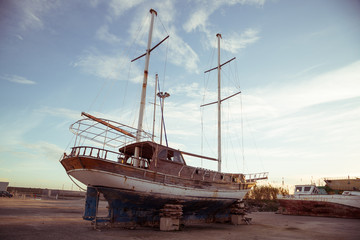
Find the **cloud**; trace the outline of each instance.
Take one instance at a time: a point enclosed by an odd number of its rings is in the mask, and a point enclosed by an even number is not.
[[[178,66],[183,66],[189,72],[199,72],[198,67],[199,62],[199,58],[195,51],[182,39],[174,32],[172,34],[171,44],[169,46],[168,58],[170,62]]]
[[[259,40],[259,30],[250,28],[249,28],[240,34],[236,33],[233,33],[228,36],[226,36],[226,40],[224,40],[221,46],[221,48],[232,53],[237,53],[241,49],[245,48],[249,45]],[[214,45],[213,45],[213,47],[218,47]]]
[[[120,16],[125,12],[138,5],[144,1],[145,0],[134,0],[130,1],[126,0],[111,0],[109,4],[109,10],[113,18],[116,18]]]
[[[37,113],[44,114],[48,116],[53,116],[60,117],[73,120],[78,120],[80,117],[80,113],[77,111],[72,110],[64,108],[57,108],[43,107],[41,108],[36,110]]]
[[[30,29],[32,29],[39,30],[44,28],[45,22],[43,21],[43,17],[50,11],[54,9],[59,7],[61,5],[62,1],[56,1],[38,0],[35,0],[31,1],[15,1],[15,3],[20,11],[20,19],[19,24],[21,28],[25,30]]]
[[[102,55],[95,52],[91,52],[89,51],[82,56],[78,57],[80,58],[73,64],[74,67],[78,67],[84,72],[95,76],[101,78],[111,80],[128,80],[125,78],[129,75],[123,73],[128,73],[130,68],[132,68],[134,72],[141,72],[135,64],[130,65],[130,59],[122,55]],[[134,82],[138,82],[141,78],[137,75],[136,76],[132,76],[130,80]]]
[[[41,159],[45,161],[51,160],[52,161],[57,161],[61,157],[61,153],[63,153],[64,149],[52,143],[41,141],[40,142],[32,143],[23,143],[22,146],[26,149],[28,153],[33,154],[34,158]]]
[[[161,44],[155,51],[162,51],[162,56],[167,57],[167,61],[175,65],[185,67],[186,70],[190,72],[197,71],[199,62],[199,58],[195,51],[181,38],[177,32],[177,29],[174,23],[174,20],[177,13],[174,5],[174,1],[166,1],[155,2],[152,7],[158,11],[158,15],[155,19],[154,32],[153,30],[152,46],[153,46],[162,40],[169,34],[170,38]],[[141,8],[135,13],[129,29],[129,33],[131,41],[144,48],[138,54],[144,53],[147,46],[147,39],[150,22],[150,15],[148,9]],[[162,25],[166,26],[166,31],[160,26]],[[141,22],[141,29],[138,28]]]
[[[212,8],[213,9],[205,7],[207,8],[198,9],[190,16],[189,20],[185,23],[184,23],[183,27],[186,32],[189,32],[199,29],[203,31],[205,30],[208,18],[215,10],[216,9],[214,5]]]
[[[208,19],[210,16],[212,14],[221,7],[224,6],[232,6],[238,4],[245,5],[245,4],[249,5],[253,5],[262,6],[265,4],[265,0],[236,0],[220,1],[214,0],[210,1],[200,0],[196,2],[196,6],[193,8],[195,9],[186,23],[184,23],[183,27],[186,32],[189,32],[194,31],[197,29],[201,31],[207,32],[207,25]]]
[[[187,22],[184,23],[183,28],[186,32],[198,31],[205,33],[207,39],[214,39],[215,33],[211,30],[211,26],[209,23],[209,19],[210,15],[219,9],[223,6],[232,6],[238,4],[245,5],[243,4],[260,6],[264,5],[265,1],[259,1],[243,0],[221,1],[217,1],[197,1],[198,4],[195,9],[190,16]],[[248,28],[240,34],[236,32],[229,33],[225,36],[221,44],[221,48],[232,53],[238,53],[240,50],[257,41],[260,39],[259,34],[260,30],[252,28]],[[209,41],[204,43],[208,48],[210,46],[217,49],[217,41]]]
[[[262,89],[250,90],[243,95],[243,110],[245,118],[244,125],[244,134],[246,139],[255,137],[260,147],[259,151],[267,158],[290,161],[316,162],[325,159],[330,162],[340,158],[350,162],[359,157],[359,138],[360,126],[358,122],[360,115],[360,95],[358,91],[360,82],[360,60],[346,66],[308,78],[304,75],[302,80],[283,86],[273,86]],[[280,144],[282,149],[288,149],[285,153],[277,150]]]
[[[121,39],[119,38],[115,35],[110,33],[109,30],[109,26],[107,25],[103,25],[97,30],[96,34],[96,38],[98,39],[106,42],[112,44],[121,42]]]
[[[360,61],[357,61],[342,68],[323,73],[309,78],[309,76],[304,75],[295,82],[285,84],[283,82],[281,86],[269,86],[262,88],[248,90],[245,97],[255,101],[251,107],[254,107],[258,109],[267,109],[267,111],[258,113],[259,116],[268,115],[272,116],[277,115],[283,115],[298,111],[301,109],[321,104],[359,97],[360,95],[358,90],[360,85]],[[305,73],[307,70],[301,71]]]
[[[245,157],[251,166],[263,159],[275,162],[266,166],[266,171],[274,172],[280,166],[288,165],[289,169],[294,161],[300,161],[311,164],[320,162],[324,159],[331,163],[339,159],[345,159],[349,164],[359,157],[359,139],[360,126],[358,122],[360,115],[360,95],[358,91],[360,84],[360,60],[346,66],[315,75],[311,70],[316,68],[310,67],[301,72],[297,81],[293,81],[286,84],[269,86],[253,89],[244,90],[241,97],[243,109],[240,109],[239,97],[232,98],[223,104],[223,143],[225,150],[227,142],[236,142],[243,133],[244,139]],[[210,106],[204,109],[203,118],[205,152],[211,152],[207,148],[216,148],[216,108]],[[200,134],[199,127],[189,121],[187,116],[198,117],[195,110],[196,106],[186,106],[190,109],[177,109],[181,114],[183,133],[185,137],[187,132]],[[176,126],[176,108],[167,105],[166,112],[170,117],[166,119],[171,121],[167,126]],[[229,151],[224,151],[224,158],[232,159]],[[206,94],[215,95],[214,91]],[[205,142],[209,142],[211,146],[207,146]],[[229,122],[231,128],[226,128]],[[229,101],[229,109],[226,108]],[[242,150],[236,150],[239,154]]]
[[[0,76],[1,79],[11,82],[20,84],[31,85],[36,84],[36,82],[29,80],[24,77],[23,77],[16,75],[4,75]]]

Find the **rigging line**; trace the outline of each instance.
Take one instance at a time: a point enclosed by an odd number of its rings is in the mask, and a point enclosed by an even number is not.
[[[210,74],[207,74],[207,80],[206,82],[204,77],[204,88],[203,99],[201,100],[203,100],[202,104],[204,104],[205,100],[205,96],[208,89],[209,89],[210,75],[212,73],[208,73]],[[207,66],[212,66],[214,61],[215,52],[215,48],[212,48],[212,51],[210,56],[208,60]],[[217,39],[215,42],[215,46],[216,44]],[[204,76],[205,76],[206,73],[204,73]]]
[[[235,80],[237,80],[237,83],[234,84],[237,84],[238,89],[241,89],[241,80],[239,76],[238,66],[238,62],[237,61],[233,64],[235,64]]]
[[[100,89],[92,102],[89,107],[87,111],[90,112],[90,111],[93,107],[95,103],[99,97],[104,88],[107,83],[107,82],[105,79]]]
[[[72,143],[75,136],[75,134],[72,134],[72,137],[65,149],[64,152],[66,152],[70,145]],[[61,158],[62,158],[62,157],[61,156]],[[61,159],[60,158],[60,160],[61,160]]]
[[[243,115],[242,98],[242,94],[240,94],[240,117],[241,133],[241,146],[242,156],[243,164],[242,168],[244,172],[245,170],[245,155],[244,138],[244,130]]]
[[[203,152],[203,139],[204,135],[203,137],[204,132],[203,117],[203,108],[200,108],[201,125],[201,153],[202,157],[204,155]],[[201,157],[201,167],[203,167],[203,160]]]
[[[123,96],[122,107],[125,103],[125,101],[127,94],[126,95],[127,91],[128,85],[130,77],[131,69],[132,65],[131,63],[128,69],[128,74],[127,79],[125,85]]]
[[[158,18],[167,35],[170,35],[167,31],[162,21],[161,20],[160,16],[156,17]]]
[[[80,189],[84,191],[88,191],[78,185],[73,179],[70,174],[67,174],[73,183],[75,183],[76,186]]]

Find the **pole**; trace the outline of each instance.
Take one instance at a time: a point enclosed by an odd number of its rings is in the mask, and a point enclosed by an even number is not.
[[[153,123],[152,138],[153,143],[154,141],[154,133],[155,127],[156,111],[156,101],[157,103],[156,99],[158,98],[156,98],[157,94],[156,96],[157,91],[158,75],[159,74],[156,74],[155,79],[155,87],[154,102],[154,106],[153,119]]]
[[[160,98],[161,112],[161,124],[160,141],[160,145],[162,145],[162,140],[163,128],[165,131],[164,116],[164,104],[165,98],[169,97],[170,95],[169,93],[165,92],[160,92],[156,95]],[[165,138],[166,136],[166,131],[165,133]]]
[[[164,100],[166,99],[162,98],[161,103],[161,114],[162,112],[161,116],[162,115],[161,121],[161,125],[160,140],[160,145],[162,145],[162,141],[163,129],[163,116],[164,104]]]
[[[150,56],[151,45],[152,35],[153,28],[154,18],[157,13],[154,9],[150,9],[151,17],[150,27],[149,31],[147,49],[145,63],[144,74],[142,90],[141,97],[139,115],[137,131],[136,138],[136,142],[140,142],[141,140],[141,135],[143,123],[144,112],[145,108],[146,90],[147,85],[148,71]],[[136,146],[135,150],[135,154],[134,166],[137,167],[139,166],[139,162],[140,148]]]
[[[221,69],[220,64],[221,66],[220,59],[220,44],[221,34],[217,33],[219,34],[216,35],[218,39],[218,68],[217,66],[218,72],[218,172],[221,172],[221,149],[221,75],[220,73]]]

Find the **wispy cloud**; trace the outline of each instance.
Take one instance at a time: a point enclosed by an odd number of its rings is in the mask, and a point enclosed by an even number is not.
[[[206,31],[208,19],[210,16],[212,14],[221,7],[224,6],[232,6],[237,4],[246,5],[244,4],[262,6],[265,4],[265,0],[236,0],[220,1],[214,0],[210,1],[202,0],[198,0],[200,1],[195,1],[195,6],[193,11],[190,17],[186,23],[184,23],[183,27],[185,31],[189,32],[193,31],[197,29],[201,31]]]
[[[254,43],[260,39],[259,35],[260,31],[257,29],[248,28],[243,32],[239,34],[235,32],[234,32],[227,36],[226,37],[223,42],[221,46],[223,46],[221,48],[232,53],[237,53],[242,49],[253,43]],[[214,47],[218,47],[214,44],[213,46]],[[212,36],[207,36],[210,37],[214,37]],[[210,41],[212,42],[214,43],[214,41]]]
[[[76,120],[80,118],[80,112],[65,108],[57,108],[43,107],[41,108],[36,110],[36,112],[41,114],[45,114],[48,116],[53,116],[65,118],[65,119]]]
[[[245,90],[242,97],[244,129],[241,128],[241,111],[238,97],[231,98],[228,110],[223,104],[223,133],[225,139],[233,138],[234,134],[238,137],[243,131],[246,147],[246,157],[252,159],[258,159],[257,155],[263,155],[267,160],[274,159],[278,163],[283,161],[300,160],[310,162],[325,158],[332,162],[336,158],[340,159],[346,156],[350,159],[354,159],[358,156],[360,124],[357,122],[360,117],[360,110],[359,106],[360,94],[357,90],[360,85],[360,60],[338,69],[316,75],[307,76],[303,75],[301,80],[285,85]],[[201,136],[200,114],[199,106],[192,104],[185,100],[181,105],[172,104],[171,97],[166,104],[166,119],[170,141],[176,145],[180,142],[194,141],[194,136]],[[214,140],[216,136],[216,118],[215,109],[210,107],[204,109],[203,118],[204,135],[207,142],[212,142],[210,148],[215,148]],[[193,84],[190,93],[184,92],[194,97],[190,101],[195,99],[194,93],[201,90],[197,84]],[[254,141],[254,136],[259,147],[251,146],[249,142]],[[180,91],[182,86],[172,88],[171,93]],[[226,122],[231,123],[231,129],[226,128]],[[341,149],[336,147],[339,142],[343,143]],[[186,150],[190,151],[193,146],[187,145]],[[267,171],[274,171],[271,166]],[[182,134],[178,135],[181,128]],[[181,123],[177,119],[182,119]]]
[[[109,32],[109,26],[107,25],[103,25],[97,30],[96,34],[96,38],[98,39],[106,42],[112,44],[121,42],[121,39],[115,35]]]
[[[326,64],[321,63],[323,64],[317,64],[313,66],[311,66],[298,72],[299,73],[295,73],[292,77],[294,78],[301,77],[305,75],[307,75],[317,69],[325,65]]]
[[[36,82],[30,80],[24,77],[16,75],[3,75],[1,76],[0,77],[1,79],[11,82],[20,84],[31,85],[36,84]]]
[[[187,22],[183,23],[183,27],[186,32],[198,31],[204,33],[208,39],[214,39],[214,31],[210,30],[211,26],[209,19],[210,15],[221,8],[223,6],[232,6],[237,4],[246,5],[244,4],[251,5],[261,6],[265,4],[265,0],[234,0],[230,1],[197,1],[197,3]],[[227,34],[226,39],[222,45],[222,49],[223,49],[232,53],[236,53],[240,50],[255,42],[259,40],[259,29],[249,28],[241,33],[234,32]],[[210,40],[211,47],[217,47],[216,42]]]
[[[269,109],[269,112],[259,112],[259,115],[288,114],[303,108],[325,103],[329,103],[341,100],[359,97],[360,95],[358,90],[360,85],[360,61],[357,61],[342,68],[313,76],[302,75],[302,78],[295,82],[293,82],[279,86],[267,86],[267,87],[249,90],[247,97],[257,100],[255,108]]]
[[[111,0],[109,4],[109,9],[112,18],[116,18],[120,16],[125,12],[138,5],[144,1],[145,0],[134,0],[130,1],[126,0]]]
[[[72,65],[75,67],[79,67],[83,71],[88,74],[90,74],[104,79],[113,80],[127,80],[128,74],[123,73],[128,73],[130,68],[135,72],[139,72],[139,70],[135,64],[130,65],[130,59],[122,55],[103,55],[98,53],[95,49],[94,51],[89,51],[82,56],[80,56],[78,60]],[[134,82],[138,82],[140,78],[136,75],[131,77],[130,80]]]
[[[22,144],[29,154],[34,154],[34,158],[43,159],[46,161],[57,161],[61,157],[61,153],[63,153],[64,149],[52,143],[41,141],[40,142],[32,143],[24,143]]]
[[[154,26],[153,39],[152,38],[153,46],[164,38],[169,34],[171,39],[163,43],[156,51],[168,51],[163,56],[167,55],[167,59],[169,62],[178,66],[185,66],[185,69],[189,71],[196,71],[198,68],[199,58],[195,51],[177,34],[177,29],[174,23],[175,16],[177,14],[174,1],[166,0],[168,1],[157,1],[147,8],[142,7],[135,10],[128,31],[129,32],[128,45],[135,43],[137,46],[141,46],[141,51],[133,56],[135,57],[144,52],[147,45],[147,37],[150,21],[149,7],[152,7],[158,11],[159,15],[155,20],[158,23]],[[121,6],[120,14],[124,11],[137,6],[138,2],[137,3]],[[107,29],[101,29],[97,32],[102,34],[104,37]],[[161,25],[163,24],[166,28],[166,31]]]
[[[35,0],[31,1],[14,1],[17,6],[18,10],[20,10],[20,19],[19,23],[21,28],[25,30],[28,29],[33,29],[37,30],[42,29],[44,28],[45,22],[43,19],[44,15],[48,13],[50,11],[60,6],[62,2],[57,0],[53,1],[41,0]]]
[[[187,71],[191,72],[196,71],[194,72],[198,72],[199,57],[198,56],[194,50],[181,38],[174,32],[173,32],[172,36],[171,43],[169,46],[169,50],[168,57],[170,62],[178,66],[184,66]]]

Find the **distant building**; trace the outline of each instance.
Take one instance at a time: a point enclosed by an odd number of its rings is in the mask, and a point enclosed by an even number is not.
[[[0,191],[7,191],[7,188],[9,184],[9,182],[0,182]]]

